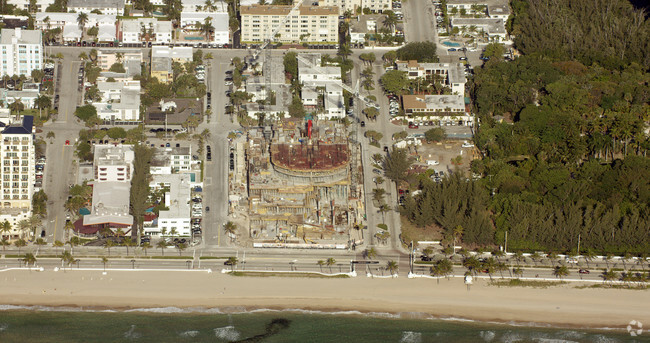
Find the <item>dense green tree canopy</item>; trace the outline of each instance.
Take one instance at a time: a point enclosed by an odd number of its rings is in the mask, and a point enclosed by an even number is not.
[[[415,42],[409,43],[402,47],[396,50],[396,55],[399,60],[416,60],[420,62],[438,62],[438,58],[436,52],[436,47],[435,43],[426,41],[428,42]]]

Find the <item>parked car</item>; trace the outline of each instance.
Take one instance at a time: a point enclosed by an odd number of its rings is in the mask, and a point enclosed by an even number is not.
[[[590,274],[590,271],[586,269],[579,269],[579,273],[582,274]]]
[[[461,147],[464,148],[470,148],[474,147],[474,144],[471,143],[467,141],[464,141]]]
[[[376,169],[371,170],[373,171],[373,173],[381,175],[382,173],[382,171],[378,169],[374,168]]]
[[[409,123],[409,126],[407,126],[411,129],[418,129],[419,127],[419,126],[413,123]]]

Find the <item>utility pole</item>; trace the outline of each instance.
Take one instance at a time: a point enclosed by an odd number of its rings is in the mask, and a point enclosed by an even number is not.
[[[504,249],[504,253],[507,254],[507,243],[508,231],[506,231],[505,234],[505,240]]]
[[[580,242],[581,238],[580,233],[578,237],[577,252],[578,257],[580,254]]]

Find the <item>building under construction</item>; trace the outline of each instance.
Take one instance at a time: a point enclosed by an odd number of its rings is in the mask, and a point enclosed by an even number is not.
[[[350,144],[345,127],[341,124],[330,121],[314,122],[302,119],[289,119],[278,122],[274,126],[249,132],[246,150],[247,166],[250,233],[257,246],[265,244],[284,244],[288,246],[321,248],[332,247],[346,247],[360,240],[353,228],[362,226],[363,209],[361,168],[357,144]]]

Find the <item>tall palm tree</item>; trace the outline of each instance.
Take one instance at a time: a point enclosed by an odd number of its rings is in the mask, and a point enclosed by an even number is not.
[[[391,273],[389,274],[393,275],[397,272],[398,268],[397,262],[391,260],[387,262],[386,269]]]
[[[187,248],[187,244],[185,243],[180,243],[176,245],[177,250],[178,248],[179,256],[181,256],[183,251]]]
[[[146,257],[147,255],[147,249],[148,249],[152,248],[151,244],[148,242],[146,242],[141,245],[141,249],[142,249],[145,255]]]
[[[108,262],[108,258],[106,257],[102,257],[101,260],[102,260],[104,272],[106,271],[106,265]]]
[[[70,252],[66,251],[65,250],[62,254],[61,259],[62,263],[64,266],[65,267],[66,263],[69,267],[74,261],[74,258],[72,254]],[[65,270],[65,268],[63,269]]]
[[[14,244],[18,249],[18,253],[20,254],[21,252],[21,248],[25,247],[27,244],[27,242],[23,239],[22,238],[15,241]]]
[[[535,264],[538,260],[539,262],[542,258],[541,254],[538,252],[534,252],[531,256],[531,258]]]
[[[236,233],[237,225],[231,221],[229,221],[224,225],[224,229],[226,233],[230,238],[231,241],[234,239],[232,238],[235,234]]]
[[[318,259],[317,264],[320,268],[320,272],[322,273],[322,268],[325,263],[325,261],[323,260],[319,260]]]
[[[31,265],[34,266],[36,262],[36,257],[31,253],[26,253],[24,257],[23,256],[23,261],[27,267]]]
[[[610,283],[615,280],[618,279],[618,273],[613,270],[606,270],[601,274],[601,278],[602,276],[604,282],[609,281]]]
[[[211,33],[214,31],[214,27],[212,24],[212,17],[206,17],[203,22],[200,26],[200,31],[205,34],[207,41],[208,39],[209,42]]]
[[[161,253],[163,257],[164,255],[164,249],[165,249],[167,245],[164,241],[165,240],[160,240],[156,245],[156,247],[161,249]]]
[[[85,25],[88,21],[88,15],[85,13],[82,12],[78,14],[77,18],[77,22],[79,26],[79,27],[83,32],[83,29]]]
[[[2,245],[3,251],[5,251],[6,247],[11,245],[11,241],[10,243],[6,238],[2,238],[2,240],[0,240],[0,244]]]
[[[453,240],[454,244],[454,253],[457,240],[460,240],[464,232],[464,228],[460,225],[457,225],[452,231]]]
[[[135,242],[130,238],[132,237],[127,237],[123,240],[122,244],[126,247],[127,251],[127,255],[129,255],[129,247],[131,247],[135,245]]]
[[[559,277],[561,279],[569,274],[569,271],[567,267],[565,266],[556,266],[553,272],[553,273],[555,277]]]
[[[73,236],[65,243],[71,246],[71,253],[74,254],[74,246],[79,245],[81,242],[78,236]]]
[[[370,259],[370,260],[374,259],[377,255],[377,252],[374,247],[369,248],[371,249],[366,249],[364,253],[364,257]]]
[[[1,230],[3,238],[6,236],[8,236],[12,229],[11,223],[6,220],[5,220],[0,227],[0,232]]]
[[[237,265],[238,261],[239,260],[235,257],[233,256],[230,256],[227,261],[227,264],[231,266],[231,271],[234,271],[234,267]]]
[[[104,243],[104,248],[106,248],[108,252],[109,257],[110,255],[110,248],[114,246],[115,246],[115,242],[113,240],[109,239],[107,239]]]
[[[331,270],[332,264],[333,266],[336,262],[337,261],[333,258],[329,258],[326,260],[326,264],[329,268],[330,269],[330,273],[332,273],[332,268]]]
[[[40,249],[43,245],[47,245],[47,243],[44,239],[39,237],[39,238],[36,239],[35,243],[38,247],[37,250],[37,254],[40,253]]]
[[[64,243],[58,240],[54,240],[56,241],[53,244],[53,245],[56,249],[57,247],[56,252],[58,255],[58,248],[60,248],[64,246]]]

